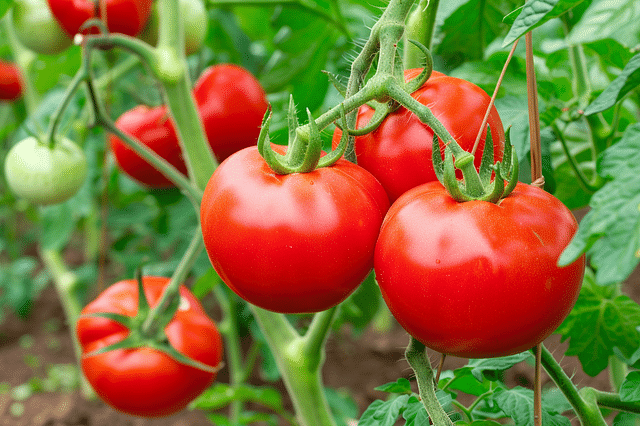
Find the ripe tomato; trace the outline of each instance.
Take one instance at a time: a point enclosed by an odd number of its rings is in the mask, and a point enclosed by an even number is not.
[[[34,204],[44,205],[62,202],[75,195],[84,183],[87,173],[87,163],[84,153],[80,147],[68,139],[60,138],[53,149],[39,141],[34,137],[28,137],[12,147],[5,160],[5,174],[8,186],[18,197],[25,199]]]
[[[227,285],[245,300],[262,308],[281,313],[301,313],[322,311],[340,303],[360,284],[372,268],[374,246],[385,213],[389,205],[384,189],[368,171],[343,159],[329,167],[320,168],[312,172],[279,175],[272,171],[260,155],[256,147],[250,147],[237,152],[220,165],[212,176],[205,190],[201,206],[201,223],[206,250],[215,269]],[[285,148],[274,146],[281,154]]]
[[[20,70],[14,64],[0,60],[0,101],[4,100],[7,101],[13,101],[19,99],[22,95],[22,80]]]
[[[72,44],[72,40],[66,33],[53,16],[46,0],[16,0],[12,15],[13,21],[13,26],[16,36],[24,46],[37,53],[49,55],[57,54],[65,50]]]
[[[166,160],[184,174],[187,174],[187,169],[184,161],[175,130],[165,106],[152,108],[140,105],[122,114],[115,123],[118,128],[125,133],[136,138]],[[172,187],[173,183],[143,159],[116,136],[110,135],[110,142],[116,161],[121,170],[132,178],[149,187],[155,188]]]
[[[203,0],[180,0],[181,14],[184,23],[185,53],[188,55],[197,52],[203,44],[208,31],[208,21],[207,12]],[[153,9],[145,27],[138,37],[152,46],[156,46],[158,41],[158,27],[159,23],[158,8],[158,3],[154,4]]]
[[[412,189],[399,198],[389,211],[382,227],[375,251],[375,272],[384,298],[394,316],[407,332],[427,346],[442,353],[469,358],[483,358],[510,355],[532,348],[543,340],[558,327],[573,307],[581,286],[585,264],[584,256],[567,267],[557,267],[557,260],[577,230],[577,223],[570,211],[555,197],[535,187],[519,183],[511,194],[496,204],[481,201],[455,202],[439,182],[431,182]]]
[[[146,347],[131,349],[120,349],[93,356],[85,355],[122,340],[130,333],[125,327],[109,319],[97,317],[81,317],[77,324],[77,336],[83,351],[82,370],[94,389],[103,400],[118,410],[135,415],[147,417],[169,415],[182,409],[214,381],[216,374],[179,363],[165,353]],[[212,367],[218,366],[222,358],[222,340],[214,322],[209,318],[197,299],[185,286],[180,288],[180,307],[171,321],[164,330],[171,345],[183,355]],[[112,285],[82,310],[81,314],[108,312],[129,316],[136,316],[138,293],[136,280],[124,280]],[[143,277],[143,286],[151,308],[157,303],[170,279],[162,277]]]
[[[392,202],[405,192],[418,185],[437,180],[432,163],[432,149],[433,131],[406,108],[402,107],[388,115],[376,130],[366,135],[355,138],[355,147],[358,164],[373,174],[384,186]],[[471,152],[487,108],[491,98],[479,87],[465,80],[434,72],[427,82],[411,95],[424,105],[428,106],[464,150]],[[494,160],[501,160],[505,138],[503,126],[497,111],[493,106],[488,120],[494,144]],[[364,127],[375,111],[364,104],[358,111],[357,128]],[[480,165],[486,134],[485,130],[475,156],[476,168]],[[405,70],[405,79],[413,78],[419,73],[419,69]],[[334,149],[339,142],[342,132],[336,128],[333,138]],[[444,152],[444,146],[441,141],[441,151]]]
[[[109,31],[134,36],[138,34],[143,28],[150,14],[153,0],[106,0],[106,13],[107,17],[106,22]],[[71,37],[78,33],[83,23],[89,19],[101,17],[100,2],[96,2],[92,0],[48,0],[52,14]]]
[[[236,151],[249,146],[256,145],[261,123],[268,106],[265,93],[259,83],[252,74],[239,66],[228,64],[223,64],[210,67],[204,71],[197,81],[194,88],[194,95],[204,126],[209,143],[219,162],[221,162]]]

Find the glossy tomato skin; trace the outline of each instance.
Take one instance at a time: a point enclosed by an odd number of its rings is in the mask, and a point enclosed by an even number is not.
[[[94,356],[86,356],[91,352],[124,339],[128,334],[128,330],[116,322],[103,318],[82,317],[77,324],[77,335],[83,351],[81,365],[86,378],[101,398],[116,409],[134,415],[149,417],[169,415],[182,409],[214,381],[216,374],[211,373],[178,363],[166,354],[147,347],[115,350]],[[214,322],[209,318],[196,298],[185,286],[180,288],[181,306],[164,330],[172,346],[184,355],[213,367],[218,366],[222,359],[222,340]],[[110,312],[131,316],[137,314],[137,281],[125,280],[112,285],[82,310],[82,314]],[[145,293],[152,308],[157,302],[170,279],[162,277],[143,277]]]
[[[358,164],[373,174],[385,188],[392,202],[409,189],[424,183],[437,180],[432,163],[432,149],[433,131],[406,108],[402,107],[388,115],[376,130],[366,135],[355,137],[355,147]],[[411,95],[422,104],[428,106],[464,150],[471,152],[487,108],[491,99],[482,89],[470,82],[457,78],[434,72],[426,83]],[[503,126],[496,108],[492,107],[488,122],[490,127],[494,144],[494,157],[496,161],[502,158],[505,138]],[[359,110],[356,128],[364,127],[375,111],[364,104]],[[480,165],[486,134],[486,130],[474,155],[476,167]],[[405,79],[413,78],[419,73],[419,69],[405,70]],[[336,147],[339,142],[342,132],[337,128],[333,137],[333,146]],[[441,151],[444,152],[444,146],[441,141]]]
[[[374,177],[363,169],[342,159],[332,166],[318,169],[312,172],[278,175],[272,171],[259,154],[256,147],[249,147],[238,152],[223,162],[212,176],[205,190],[201,206],[201,223],[206,250],[215,269],[228,286],[245,300],[264,309],[284,313],[302,313],[323,311],[341,302],[362,282],[373,266],[373,249],[385,213],[389,204],[384,190]],[[283,153],[282,147],[273,147]]]
[[[532,348],[543,340],[559,326],[575,304],[581,286],[585,264],[584,256],[569,266],[557,267],[557,260],[577,230],[577,224],[571,212],[556,198],[540,189],[519,182],[511,195],[496,204],[479,201],[459,203],[452,199],[438,181],[415,187],[399,198],[389,210],[381,230],[375,253],[375,272],[384,298],[392,313],[405,330],[428,347],[446,354],[469,358],[486,358],[510,355]]]
[[[210,67],[204,71],[197,81],[194,87],[194,95],[210,146],[219,162],[243,148],[256,145],[262,119],[268,107],[265,93],[260,84],[253,75],[243,68],[235,65],[223,64]]]
[[[0,101],[14,101],[18,99],[22,96],[23,87],[21,73],[17,66],[11,63],[0,60]]]
[[[16,36],[24,46],[37,53],[41,54],[52,55],[57,54],[67,49],[72,44],[72,40],[62,28],[52,14],[46,0],[16,0],[12,14],[13,26]]]
[[[149,17],[153,0],[107,0],[106,4],[107,26],[109,31],[134,36],[138,34],[143,28]],[[53,15],[58,21],[67,33],[71,37],[78,33],[80,28],[86,20],[94,18],[100,18],[102,14],[98,8],[98,4],[92,0],[48,0],[49,6]]]
[[[118,128],[125,133],[136,138],[166,160],[184,174],[188,173],[172,120],[171,122],[166,106],[152,107],[140,105],[122,114],[115,123]],[[152,188],[164,188],[174,186],[172,182],[150,164],[144,160],[121,140],[112,134],[110,140],[111,148],[120,169],[132,178],[145,185]]]

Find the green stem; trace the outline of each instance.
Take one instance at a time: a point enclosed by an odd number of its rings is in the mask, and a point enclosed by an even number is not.
[[[469,423],[473,422],[473,417],[470,410],[465,406],[461,403],[456,400],[452,400],[452,404],[460,410],[466,418]]]
[[[40,256],[44,264],[53,280],[55,288],[64,311],[77,363],[79,364],[82,354],[82,350],[77,337],[76,330],[76,324],[82,309],[82,298],[78,287],[80,283],[76,274],[68,270],[60,253],[56,250],[44,249],[40,251]],[[94,398],[95,394],[91,386],[79,367],[81,379],[81,391],[86,399]]]
[[[430,418],[435,426],[452,426],[453,424],[439,402],[435,393],[434,378],[433,370],[428,358],[425,346],[412,336],[410,342],[405,352],[405,356],[408,362],[415,373],[422,402]]]
[[[596,192],[602,184],[597,181],[593,182],[589,181],[580,168],[578,163],[570,150],[561,130],[560,130],[554,121],[551,125],[552,130],[557,139],[560,143],[564,153],[570,166],[578,180],[579,183],[585,191],[592,193]]]
[[[350,34],[342,19],[336,19],[324,10],[318,7],[314,2],[306,0],[208,0],[208,4],[218,7],[225,6],[229,7],[234,6],[288,6],[297,8],[318,16],[324,20],[338,28],[344,35],[350,36]]]
[[[573,408],[582,425],[585,426],[607,426],[598,408],[594,397],[589,397],[586,401],[559,364],[545,346],[541,343],[542,356],[541,362],[547,373],[556,384]]]
[[[436,18],[439,2],[439,0],[420,0],[418,5],[409,16],[407,22],[405,35],[404,52],[404,64],[406,68],[415,68],[424,66],[424,53],[414,45],[408,42],[408,40],[414,40],[419,42],[431,50]]]
[[[45,139],[51,148],[52,148],[56,145],[55,136],[65,110],[68,106],[72,99],[74,94],[81,84],[86,81],[88,76],[85,67],[81,66],[66,89],[62,102],[58,106],[49,125]]]
[[[245,367],[242,358],[242,353],[238,331],[237,311],[235,301],[229,296],[227,288],[222,285],[216,285],[213,290],[217,300],[223,312],[223,320],[220,324],[220,330],[224,333],[225,339],[225,350],[230,373],[230,385],[234,387],[238,386],[245,382],[249,377],[246,373]],[[243,410],[243,402],[240,400],[235,400],[231,402],[230,411],[230,419],[231,424],[238,424],[240,415]]]
[[[170,300],[179,294],[179,286],[183,284],[194,263],[204,248],[203,238],[198,226],[198,231],[194,232],[189,247],[181,259],[170,280],[157,303],[150,311],[142,327],[143,331],[149,330],[155,320],[165,309]]]
[[[337,311],[337,306],[329,309],[315,314],[307,332],[303,337],[305,352],[313,356],[318,353],[321,353],[325,345],[329,329]]]
[[[96,79],[94,83],[96,88],[100,90],[104,90],[109,84],[120,79],[125,75],[132,69],[137,65],[140,64],[140,59],[135,56],[129,56],[124,60],[116,65],[115,67],[111,68],[108,72]]]
[[[301,426],[335,426],[328,404],[322,383],[321,374],[321,367],[324,361],[324,347],[317,348],[318,341],[324,343],[328,325],[333,312],[324,312],[317,315],[312,322],[312,327],[306,337],[301,337],[291,325],[284,315],[275,313],[250,305],[254,314],[272,352],[286,388],[292,400],[296,414],[297,419]]]
[[[574,95],[579,101],[578,103],[580,110],[587,106],[592,92],[590,81],[588,77],[588,68],[583,46],[580,44],[576,45],[568,46],[568,51],[573,78],[572,85],[574,91]],[[569,17],[570,12],[562,15],[560,18],[565,36],[568,35],[572,27]]]
[[[615,410],[628,412],[638,414],[640,414],[640,402],[632,402],[622,401],[619,394],[615,393],[605,392],[590,388],[587,388],[591,394],[595,396],[596,399],[599,406]]]

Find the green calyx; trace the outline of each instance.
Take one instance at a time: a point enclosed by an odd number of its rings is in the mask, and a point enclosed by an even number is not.
[[[126,338],[115,343],[84,355],[86,357],[96,356],[110,351],[122,349],[134,349],[144,347],[148,347],[164,353],[179,363],[211,373],[216,373],[222,368],[222,364],[213,367],[190,358],[177,351],[170,343],[164,331],[165,327],[170,323],[179,307],[181,298],[179,294],[175,294],[165,310],[156,319],[148,329],[144,327],[145,322],[151,311],[143,286],[141,274],[139,270],[136,277],[138,284],[138,311],[135,317],[128,316],[116,313],[104,312],[88,314],[80,317],[92,317],[105,318],[117,322],[130,330]]]
[[[473,155],[463,150],[455,141],[451,141],[445,148],[445,160],[442,159],[438,137],[434,134],[433,143],[432,160],[437,178],[445,187],[453,199],[459,202],[477,200],[497,203],[512,192],[518,181],[519,165],[516,153],[510,141],[510,128],[507,129],[503,161],[494,163],[493,150],[493,140],[491,136],[491,130],[488,126],[486,139],[481,164],[479,170],[475,168]],[[456,177],[456,169],[462,170],[463,178],[462,182]]]
[[[272,116],[271,108],[264,116],[257,145],[259,152],[265,161],[274,172],[281,175],[296,173],[305,173],[313,171],[319,168],[331,166],[342,156],[346,148],[349,132],[344,132],[337,148],[322,157],[322,142],[320,130],[308,109],[309,124],[300,128],[294,103],[291,96],[288,114],[288,148],[286,154],[282,155],[273,150],[269,137],[269,128]],[[346,123],[344,107],[341,112],[342,124]]]

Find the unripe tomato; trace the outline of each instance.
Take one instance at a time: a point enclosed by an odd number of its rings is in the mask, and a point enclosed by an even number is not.
[[[145,417],[166,416],[181,410],[213,382],[217,374],[182,364],[163,352],[145,346],[129,349],[120,349],[93,356],[87,354],[124,339],[130,333],[124,326],[109,319],[96,317],[80,317],[76,327],[78,339],[83,351],[81,363],[83,372],[97,394],[111,406],[126,413]],[[180,306],[164,331],[172,347],[187,357],[215,368],[221,363],[223,351],[222,339],[215,324],[208,316],[196,297],[186,287],[180,286]],[[138,292],[136,280],[124,280],[110,286],[82,310],[81,315],[102,312],[114,313],[133,317],[137,314]],[[164,289],[169,282],[168,278],[147,276],[142,278],[145,294],[151,307],[157,304]]]
[[[221,162],[235,152],[243,148],[256,145],[263,117],[268,107],[265,93],[260,84],[254,76],[246,70],[236,65],[224,64],[210,67],[204,71],[197,81],[194,88],[194,95],[204,126],[209,143],[219,162]]]
[[[138,34],[143,28],[147,21],[150,13],[153,0],[106,0],[106,11],[107,19],[106,23],[109,31],[134,36]],[[67,33],[71,37],[78,33],[83,23],[89,19],[102,17],[102,13],[99,9],[101,2],[96,2],[92,0],[48,0],[51,12]]]
[[[5,160],[5,175],[9,187],[18,197],[23,198],[34,204],[45,205],[59,203],[64,201],[76,194],[84,182],[87,174],[87,163],[84,153],[80,147],[66,138],[60,138],[53,149],[34,137],[29,137],[19,142],[11,148]]]
[[[208,31],[208,19],[206,9],[203,0],[179,0],[182,19],[184,23],[185,51],[187,55],[194,53],[199,50],[203,44]],[[158,41],[158,27],[159,23],[158,8],[158,4],[156,3],[145,27],[138,37],[153,46],[156,46]]]
[[[387,116],[377,129],[370,133],[355,138],[355,148],[358,164],[373,174],[382,184],[392,202],[405,192],[418,185],[437,180],[432,163],[432,147],[433,131],[406,108],[402,107]],[[470,82],[457,78],[434,72],[426,83],[411,95],[422,104],[428,106],[464,150],[471,152],[487,108],[491,99],[482,89]],[[501,160],[505,139],[503,126],[496,108],[492,107],[488,123],[491,129],[495,160]],[[363,128],[375,112],[366,104],[359,109],[356,128]],[[480,165],[486,134],[486,129],[475,154],[476,168]],[[419,69],[405,70],[405,79],[413,78],[419,73]],[[339,142],[342,132],[336,128],[333,139],[334,149]],[[444,146],[441,141],[441,151],[444,152]]]
[[[15,0],[15,5],[13,11],[13,26],[17,37],[24,46],[37,53],[49,55],[57,54],[65,50],[72,44],[72,40],[66,33],[53,16],[46,0]]]
[[[412,189],[401,196],[393,205],[386,216],[377,242],[374,261],[376,278],[389,309],[406,331],[429,348],[450,355],[469,358],[486,358],[510,355],[532,348],[553,332],[568,315],[576,301],[581,287],[585,264],[584,256],[564,268],[557,265],[558,258],[577,231],[577,223],[571,212],[556,198],[539,188],[519,183],[511,194],[495,204],[483,201],[456,202],[439,182],[431,182]]]
[[[17,66],[11,63],[0,60],[0,100],[11,101],[19,99],[22,95],[23,90],[21,73]]]
[[[140,105],[122,114],[117,120],[115,124],[123,132],[137,139],[171,164],[184,174],[188,173],[174,127],[165,106],[151,108],[147,106]],[[121,140],[112,134],[109,140],[116,161],[120,169],[132,178],[149,187],[156,188],[172,187],[173,183],[130,148]]]

